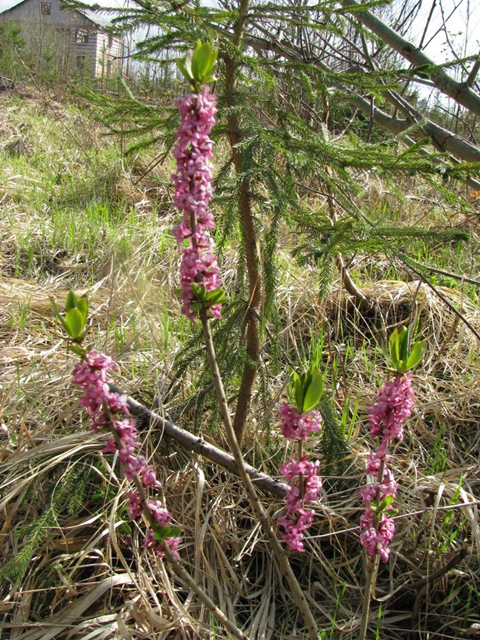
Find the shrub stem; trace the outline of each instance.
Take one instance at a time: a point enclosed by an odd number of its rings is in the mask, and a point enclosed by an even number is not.
[[[311,640],[318,640],[318,631],[316,623],[303,592],[294,574],[285,551],[282,547],[260,502],[251,479],[247,471],[243,457],[233,426],[216,358],[212,335],[206,309],[201,309],[200,315],[205,343],[214,387],[220,409],[221,414],[226,430],[227,439],[238,469],[238,473],[240,477],[252,509],[267,539],[271,546],[279,564],[281,571],[285,576],[292,592],[293,597],[301,613]]]
[[[189,589],[194,592],[204,606],[209,610],[219,623],[225,627],[234,637],[240,640],[250,640],[248,636],[239,629],[215,604],[185,569],[170,548],[167,543],[163,542],[160,546],[165,557],[171,565],[173,570]],[[152,529],[155,527],[155,519],[148,505],[144,487],[140,477],[137,474],[133,476],[133,482],[140,498],[140,504],[145,518]],[[103,412],[105,416],[108,427],[114,439],[118,450],[120,450],[125,447],[119,432],[114,426],[112,413],[104,401],[103,406]]]

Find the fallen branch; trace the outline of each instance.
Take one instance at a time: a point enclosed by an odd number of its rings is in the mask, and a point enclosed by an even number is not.
[[[126,395],[130,413],[138,419],[148,421],[149,426],[158,427],[163,433],[188,449],[197,453],[213,463],[220,466],[239,478],[238,469],[233,456],[216,446],[174,424],[167,416],[163,416],[149,409],[131,397],[115,385],[109,384],[111,391],[122,395]],[[255,487],[283,501],[290,486],[280,481],[276,480],[267,474],[246,463],[245,468]],[[346,519],[327,505],[319,501],[311,505],[324,514],[331,518],[335,518],[336,521],[346,523]]]
[[[149,409],[129,396],[125,392],[114,385],[109,384],[111,391],[123,395],[127,395],[128,403],[131,414],[137,418],[148,420],[149,425],[160,428],[164,434],[178,442],[188,449],[196,452],[214,463],[219,465],[238,476],[237,466],[232,455],[179,427],[170,420]],[[280,499],[284,499],[289,487],[285,484],[258,470],[251,465],[245,464],[247,472],[256,487]]]

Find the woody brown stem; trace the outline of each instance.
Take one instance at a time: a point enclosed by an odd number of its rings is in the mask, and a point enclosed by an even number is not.
[[[335,265],[339,271],[341,280],[344,287],[349,294],[353,296],[356,305],[360,308],[364,308],[368,306],[366,297],[359,287],[355,283],[345,265],[342,254],[337,254],[335,258]],[[329,213],[329,217],[332,225],[332,227],[337,219],[337,212],[330,185],[325,185],[325,190],[327,194],[327,205]],[[330,176],[332,173],[330,169],[328,169]]]
[[[244,437],[246,420],[256,376],[260,350],[259,329],[259,315],[262,299],[262,289],[253,212],[250,190],[250,180],[243,178],[239,184],[239,207],[245,250],[246,262],[249,284],[249,300],[245,318],[246,360],[244,364],[234,419],[233,426],[238,444],[242,447]],[[225,62],[225,70],[226,74],[225,91],[226,104],[229,111],[227,118],[228,136],[232,150],[233,162],[237,176],[242,173],[244,161],[243,152],[239,150],[237,145],[242,141],[240,122],[235,111],[235,92],[237,69],[237,62],[232,58],[226,55]],[[239,8],[239,17],[234,29],[233,43],[238,47],[241,43],[247,19],[250,0],[241,0]]]
[[[372,558],[367,558],[367,571],[365,588],[363,601],[361,623],[358,640],[365,640],[368,629],[368,625],[373,585],[377,570],[379,557],[376,555]]]
[[[318,640],[318,631],[315,620],[309,607],[304,594],[294,574],[285,551],[281,546],[276,535],[259,499],[249,474],[233,427],[216,357],[212,335],[206,309],[201,309],[200,314],[205,344],[213,383],[222,419],[224,423],[228,442],[236,463],[239,475],[246,492],[250,505],[276,557],[282,573],[286,578],[292,592],[293,597],[303,618],[311,640]]]
[[[365,295],[353,280],[348,269],[345,266],[343,258],[341,254],[337,254],[335,258],[335,263],[339,271],[342,282],[346,290],[354,299],[356,304],[361,308],[365,308],[367,305],[367,300]]]

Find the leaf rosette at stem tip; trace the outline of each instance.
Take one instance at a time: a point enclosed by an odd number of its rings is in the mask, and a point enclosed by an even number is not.
[[[293,378],[293,386],[295,403],[298,411],[302,414],[310,411],[316,407],[320,400],[323,394],[324,382],[324,377],[319,371],[316,366],[311,365],[305,374],[300,374],[294,371]]]
[[[402,328],[399,332],[396,328],[390,337],[388,347],[388,353],[385,354],[388,360],[390,365],[398,374],[402,375],[416,366],[421,362],[426,349],[426,340],[414,341],[410,350],[411,334],[411,326]]]
[[[52,301],[57,317],[65,332],[70,343],[68,349],[77,355],[83,356],[87,351],[80,345],[84,339],[88,328],[87,324],[89,304],[86,296],[77,297],[71,289],[66,297],[65,311],[64,315],[61,315],[57,305],[52,299]]]
[[[214,48],[207,42],[203,43],[198,39],[195,50],[189,49],[184,60],[177,59],[177,65],[186,80],[191,83],[195,92],[198,92],[203,84],[214,80],[214,73],[218,50]]]

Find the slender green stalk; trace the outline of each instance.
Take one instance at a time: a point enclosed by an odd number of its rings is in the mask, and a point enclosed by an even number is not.
[[[293,572],[287,556],[278,539],[256,493],[252,480],[248,474],[241,450],[234,430],[216,358],[213,340],[206,309],[201,309],[200,315],[206,348],[215,391],[220,408],[221,415],[226,429],[227,439],[238,469],[238,473],[241,479],[252,509],[267,539],[271,546],[279,564],[281,571],[285,576],[292,592],[293,597],[301,613],[311,640],[318,640],[319,635],[316,623],[303,592]]]

